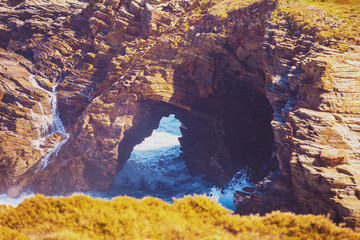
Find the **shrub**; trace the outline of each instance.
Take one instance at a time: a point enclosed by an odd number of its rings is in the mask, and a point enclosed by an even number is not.
[[[17,207],[0,206],[0,239],[139,239],[273,239],[360,239],[360,235],[349,229],[338,227],[326,218],[319,216],[275,212],[262,217],[255,215],[249,216],[229,215],[230,211],[222,207],[212,200],[204,196],[187,196],[182,199],[176,199],[174,203],[170,204],[153,197],[146,197],[140,200],[128,197],[117,197],[110,201],[97,199],[80,195],[56,198],[38,195],[32,198],[27,199]]]

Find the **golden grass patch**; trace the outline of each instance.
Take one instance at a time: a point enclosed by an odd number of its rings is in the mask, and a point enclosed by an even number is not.
[[[360,239],[360,235],[349,229],[337,227],[326,218],[319,216],[274,212],[263,217],[257,216],[247,216],[229,215],[229,211],[208,198],[203,196],[187,196],[182,199],[176,199],[173,205],[149,196],[140,200],[128,197],[117,197],[110,201],[102,200],[80,195],[68,197],[51,198],[38,195],[32,198],[27,199],[16,208],[0,205],[0,239],[133,239],[252,239],[349,239]]]
[[[309,33],[315,36],[317,41],[324,44],[329,44],[329,40],[339,40],[353,44],[360,45],[360,0],[278,0],[278,6],[272,15],[272,21],[275,22],[283,20],[290,21],[293,23],[305,33]],[[203,0],[207,2],[212,1],[212,7],[208,9],[208,13],[219,17],[223,19],[228,17],[229,13],[248,7],[250,5],[261,1],[259,0]],[[345,51],[349,45],[342,43],[338,43],[336,44],[332,44],[332,47],[337,48],[341,51]]]
[[[306,33],[310,33],[315,35],[318,42],[322,43],[326,43],[330,40],[339,40],[355,44],[360,44],[360,0],[279,0],[279,6],[272,16],[272,20],[276,22],[276,21],[284,19],[292,21]],[[345,44],[337,44],[332,47],[335,47],[342,51],[346,51],[347,45]]]
[[[216,0],[218,1],[214,1],[214,6],[213,6],[207,11],[211,14],[219,17],[223,19],[227,17],[230,12],[238,10],[246,7],[256,2],[261,2],[258,0]]]

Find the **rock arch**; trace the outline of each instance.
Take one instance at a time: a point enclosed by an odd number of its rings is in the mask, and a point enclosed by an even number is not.
[[[250,12],[240,16],[244,21],[241,30],[244,34],[232,35],[222,35],[217,28],[219,24],[216,18],[208,15],[190,15],[178,19],[176,24],[167,29],[166,36],[160,36],[156,43],[128,68],[122,76],[91,102],[75,125],[70,138],[54,163],[43,172],[35,188],[44,192],[93,189],[104,190],[110,185],[113,176],[120,168],[131,152],[132,148],[150,134],[163,116],[173,113],[185,126],[181,142],[184,158],[191,173],[204,173],[207,178],[219,183],[225,182],[237,169],[248,166],[255,181],[262,179],[271,164],[273,145],[273,135],[270,123],[272,118],[273,111],[266,97],[264,86],[265,76],[262,68],[259,50],[262,40],[264,25],[250,25]],[[266,11],[253,15],[260,21],[266,21]],[[225,22],[222,31],[236,31],[240,26],[227,26]],[[47,172],[53,176],[54,184],[44,184]]]
[[[229,13],[226,19],[209,14],[196,2],[182,1],[92,0],[87,7],[75,4],[64,6],[46,3],[38,4],[34,7],[27,1],[14,8],[1,5],[13,14],[1,13],[1,21],[5,23],[0,44],[5,50],[1,64],[16,63],[23,72],[44,76],[43,86],[58,82],[57,92],[60,115],[71,136],[52,163],[45,169],[35,174],[34,169],[41,158],[39,151],[31,150],[31,142],[35,137],[24,125],[32,127],[29,109],[37,105],[31,103],[27,109],[19,111],[19,103],[35,94],[25,77],[11,78],[11,74],[3,77],[12,85],[16,78],[22,87],[16,88],[1,87],[1,106],[7,114],[3,115],[0,137],[11,143],[18,141],[16,134],[20,134],[28,151],[23,152],[3,144],[0,153],[0,170],[1,190],[15,196],[32,184],[33,190],[47,194],[106,188],[131,149],[132,144],[124,144],[124,141],[137,142],[150,133],[162,116],[175,112],[188,128],[182,141],[189,168],[197,171],[191,148],[203,141],[189,141],[191,133],[201,129],[200,139],[209,141],[207,131],[196,126],[217,129],[216,139],[224,139],[204,155],[214,156],[214,163],[206,157],[198,164],[218,180],[245,162],[236,160],[239,152],[225,149],[249,141],[241,137],[233,141],[231,135],[261,125],[258,131],[270,159],[276,157],[278,161],[270,174],[257,184],[253,192],[238,192],[235,197],[238,213],[267,212],[277,209],[289,211],[320,213],[330,213],[332,217],[354,227],[359,226],[359,148],[359,64],[358,47],[351,46],[354,52],[342,53],[316,43],[311,34],[302,32],[294,23],[283,21],[272,23],[268,21],[271,12],[276,6],[276,2],[263,0]],[[225,115],[232,111],[231,106],[236,104],[238,111],[233,121],[243,123],[236,126]],[[263,159],[251,146],[245,149],[252,160]],[[253,169],[266,169],[265,160],[254,161]],[[272,147],[269,123],[273,109],[272,126],[276,148]],[[256,119],[252,124],[248,124],[244,112]],[[16,118],[16,132],[10,127]],[[265,106],[263,111],[258,111],[258,105]],[[38,94],[37,101],[46,100]],[[260,172],[257,178],[261,178],[266,172]],[[251,126],[243,130],[235,127]],[[29,18],[35,21],[24,21]]]

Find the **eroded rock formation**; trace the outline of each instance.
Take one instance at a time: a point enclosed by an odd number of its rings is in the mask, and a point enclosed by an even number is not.
[[[358,227],[360,218],[359,167],[359,120],[360,58],[356,46],[352,51],[341,53],[315,43],[313,38],[300,32],[290,32],[286,22],[272,24],[269,20],[270,13],[276,6],[276,2],[263,0],[232,12],[224,19],[208,14],[206,10],[212,3],[183,1],[93,0],[88,3],[81,2],[32,0],[15,5],[0,3],[0,110],[0,191],[15,197],[30,187],[34,191],[50,194],[73,191],[106,190],[129,156],[134,146],[151,134],[163,116],[173,113],[183,123],[181,143],[184,158],[191,174],[201,173],[214,182],[222,183],[243,167],[248,167],[253,181],[260,181],[251,193],[237,192],[235,202],[239,213],[266,212],[277,209],[299,212],[325,213],[329,211],[334,219],[347,222],[349,226]],[[54,109],[59,112],[65,130],[61,133],[51,130]],[[38,167],[48,153],[49,161],[44,169]],[[51,93],[57,95],[56,110],[52,105]],[[52,152],[55,146],[59,146],[58,151]]]
[[[268,74],[267,95],[274,110],[274,117],[272,124],[277,145],[277,155],[280,171],[272,174],[262,182],[257,185],[254,192],[250,194],[237,193],[238,211],[244,213],[259,209],[266,212],[272,209],[291,210],[295,209],[300,212],[330,213],[331,217],[339,222],[345,221],[351,226],[359,227],[360,206],[359,189],[360,170],[359,146],[359,116],[360,62],[359,48],[355,46],[353,51],[342,53],[314,43],[314,37],[299,32],[291,33],[288,26],[282,25],[270,25],[266,32],[264,44],[264,64]]]

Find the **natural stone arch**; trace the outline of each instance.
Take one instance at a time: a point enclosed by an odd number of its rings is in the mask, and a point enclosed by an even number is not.
[[[219,95],[200,100],[191,105],[191,109],[186,109],[166,103],[156,102],[142,104],[148,108],[143,110],[139,121],[135,120],[137,124],[127,131],[119,145],[118,152],[123,153],[117,157],[120,168],[129,157],[133,147],[138,144],[146,137],[150,135],[152,130],[156,128],[161,118],[170,114],[175,114],[176,118],[180,120],[183,126],[181,130],[182,136],[180,140],[183,157],[191,175],[204,174],[208,180],[218,183],[224,183],[238,170],[248,166],[253,180],[262,180],[270,165],[274,163],[271,159],[273,148],[273,136],[270,122],[272,118],[272,109],[265,96],[255,90],[240,84],[237,89],[228,90]]]
[[[26,130],[32,123],[29,108],[18,117],[18,106],[14,103],[32,95],[33,90],[23,92],[19,89],[9,89],[11,98],[0,93],[2,107],[11,113],[2,122],[18,123],[15,135],[11,133],[12,128],[2,127],[1,138],[9,142],[10,147],[3,145],[0,158],[1,191],[15,197],[32,185],[34,191],[50,194],[95,188],[104,190],[120,166],[117,160],[122,153],[118,149],[126,133],[141,122],[141,116],[147,116],[152,109],[148,105],[167,104],[186,110],[194,110],[191,104],[214,95],[227,75],[235,82],[247,83],[256,92],[265,93],[274,111],[272,124],[276,145],[277,167],[249,193],[237,192],[235,198],[239,213],[269,212],[275,209],[326,214],[330,211],[331,217],[339,221],[345,221],[352,227],[359,227],[359,158],[359,63],[358,46],[349,46],[350,52],[342,53],[318,44],[312,35],[287,18],[272,23],[268,20],[277,2],[264,0],[229,13],[226,19],[205,15],[197,5],[187,5],[189,1],[169,1],[164,5],[159,1],[144,1],[94,0],[84,9],[78,4],[64,7],[49,3],[33,5],[32,1],[26,1],[18,8],[8,8],[2,14],[2,21],[8,25],[3,32],[1,44],[7,54],[11,52],[10,62],[23,66],[34,74],[51,77],[43,82],[49,87],[52,83],[59,82],[57,91],[60,115],[71,136],[57,156],[45,170],[34,173],[41,158],[40,150],[33,151],[30,140],[34,139],[33,132]],[[37,21],[27,21],[28,32],[12,34],[24,26],[24,16]],[[13,82],[12,74],[5,76],[6,82]],[[32,62],[19,60],[17,55],[22,55]],[[26,158],[21,150],[24,145],[28,149]],[[21,80],[22,84],[31,88],[28,80]],[[25,140],[18,141],[17,133]],[[118,35],[122,38],[111,38]]]
[[[260,47],[264,25],[251,25],[246,21],[251,21],[250,15],[261,21],[266,21],[266,12],[252,15],[248,13],[240,16],[245,20],[241,24],[243,34],[227,35],[216,33],[217,19],[210,16],[188,16],[179,20],[178,24],[172,28],[136,62],[105,92],[93,100],[75,125],[70,139],[56,160],[57,164],[53,164],[43,172],[34,188],[40,191],[52,192],[54,184],[44,184],[43,179],[48,179],[47,172],[57,173],[54,181],[62,183],[55,186],[65,192],[69,189],[83,190],[90,189],[106,190],[111,183],[113,175],[119,170],[135,145],[151,134],[163,116],[174,113],[180,121],[189,126],[182,138],[184,157],[190,172],[194,174],[201,172],[206,174],[207,178],[219,183],[229,179],[237,169],[248,166],[255,180],[261,180],[270,164],[273,147],[273,137],[270,123],[272,116],[272,109],[265,96],[264,83],[264,75],[261,65],[260,52],[254,51]],[[185,25],[195,28],[206,28],[202,34],[191,34]],[[224,26],[224,31],[238,31],[240,26]],[[213,143],[208,141],[212,134],[208,132],[212,127],[216,132]],[[260,143],[264,148],[263,154],[255,147]],[[197,146],[204,151],[197,152],[189,146]],[[252,140],[250,134],[260,135]],[[206,126],[199,132],[199,126]],[[243,138],[235,135],[243,133]],[[233,103],[235,109],[230,109]],[[197,134],[191,137],[191,132]],[[228,118],[228,113],[233,116]]]

